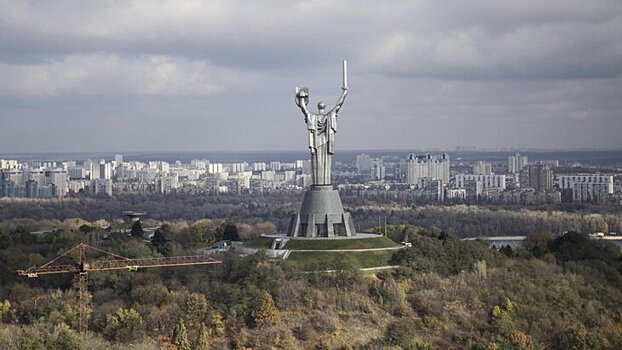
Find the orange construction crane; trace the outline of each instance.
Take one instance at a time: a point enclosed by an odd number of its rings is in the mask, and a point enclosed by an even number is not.
[[[97,271],[122,270],[135,271],[142,268],[169,267],[214,264],[219,264],[223,262],[203,255],[189,256],[158,257],[152,258],[128,258],[81,243],[48,262],[38,267],[31,267],[25,270],[17,270],[18,274],[32,278],[36,278],[40,275],[66,273],[76,273],[78,308],[78,331],[83,334],[87,329],[87,282],[88,272]],[[86,256],[87,248],[116,258],[112,260],[105,260],[87,261]],[[77,262],[73,264],[54,265],[55,262],[71,253],[77,253]]]

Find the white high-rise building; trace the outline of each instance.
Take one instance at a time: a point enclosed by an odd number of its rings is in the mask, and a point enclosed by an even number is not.
[[[22,164],[19,161],[15,160],[8,160],[0,159],[0,169],[20,169],[22,168]]]
[[[386,175],[386,169],[385,167],[382,159],[377,158],[373,160],[372,164],[372,168],[370,172],[371,178],[373,180],[384,180]]]
[[[481,182],[484,189],[495,188],[505,190],[506,186],[506,175],[497,175],[491,174],[487,175],[465,174],[459,174],[455,176],[456,188],[466,188],[467,182],[472,181]]]
[[[178,188],[179,186],[179,182],[178,175],[173,173],[173,174],[164,175],[156,177],[155,182],[156,192],[161,193],[169,193]]]
[[[209,174],[214,174],[223,172],[223,164],[221,163],[211,163],[207,165],[207,169]]]
[[[407,161],[407,183],[412,184],[419,184],[420,179],[427,178],[441,180],[445,184],[449,183],[450,171],[450,158],[448,154],[443,153],[438,155],[433,156],[429,154],[418,156],[410,154]]]
[[[69,190],[68,184],[69,178],[67,170],[60,168],[49,170],[45,170],[45,184],[48,185],[52,184],[56,186],[56,195],[59,197],[63,197]]]
[[[112,177],[112,168],[110,163],[107,163],[103,160],[101,160],[99,164],[99,178],[104,179],[111,179]]]
[[[365,154],[361,154],[356,156],[356,166],[358,174],[369,174],[373,167],[373,161],[371,157],[369,155]]]
[[[206,159],[195,159],[191,160],[191,166],[192,168],[201,169],[206,169],[208,164],[210,163],[210,161]]]
[[[122,165],[123,165],[124,161],[123,155],[119,154],[115,154],[114,159],[115,162],[117,166]]]
[[[608,195],[613,194],[614,188],[613,175],[591,174],[581,174],[577,175],[561,175],[557,177],[558,188],[563,191],[571,191],[572,195],[572,200],[582,202],[587,201],[598,202],[602,202],[606,199]]]
[[[473,170],[473,174],[481,175],[485,175],[492,174],[492,166],[491,162],[481,161],[479,161],[474,164],[472,168]]]
[[[258,172],[259,171],[265,171],[267,167],[265,162],[254,162],[256,163],[252,163],[252,171]]]
[[[508,157],[508,172],[512,174],[516,174],[520,172],[528,163],[528,157],[520,154],[521,153],[516,153],[516,154]]]

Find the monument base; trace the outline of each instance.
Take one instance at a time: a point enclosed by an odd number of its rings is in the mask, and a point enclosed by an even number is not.
[[[332,185],[312,185],[310,189],[305,192],[303,198],[299,213],[293,214],[289,224],[288,233],[288,237],[306,237],[310,238],[319,237],[345,237],[357,235],[350,213],[344,211],[338,191],[334,190]]]

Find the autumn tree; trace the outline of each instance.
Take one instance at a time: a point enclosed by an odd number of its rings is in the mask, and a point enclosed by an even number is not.
[[[185,305],[186,316],[184,322],[188,327],[192,327],[198,324],[202,324],[206,318],[209,312],[209,305],[207,300],[203,294],[193,293],[187,298]]]
[[[186,327],[182,319],[180,319],[174,328],[173,331],[172,341],[174,345],[176,345],[178,350],[190,350],[191,346],[189,341]]]
[[[204,323],[201,323],[198,334],[195,344],[195,349],[198,350],[209,350],[210,348],[210,334],[208,328],[206,327]]]
[[[269,325],[273,325],[279,322],[278,310],[277,310],[273,299],[271,295],[268,291],[264,291],[260,300],[251,314],[252,319],[255,327],[261,327]]]

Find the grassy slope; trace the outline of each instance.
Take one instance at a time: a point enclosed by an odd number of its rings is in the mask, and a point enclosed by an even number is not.
[[[380,237],[376,238],[348,239],[340,239],[308,240],[290,240],[285,244],[285,249],[292,250],[322,250],[345,249],[359,249],[382,248],[395,247],[396,245],[393,241],[386,237]],[[260,237],[245,243],[245,246],[253,248],[269,249],[274,238]]]
[[[358,249],[381,248],[395,247],[397,245],[387,237],[379,237],[377,238],[349,239],[339,239],[309,240],[290,240],[285,244],[285,249],[292,250],[320,250],[343,249]]]
[[[383,266],[388,265],[388,260],[395,251],[388,251],[355,252],[292,252],[285,263],[289,265],[298,266],[321,262],[326,262],[341,258],[352,261],[354,265],[362,268]]]

